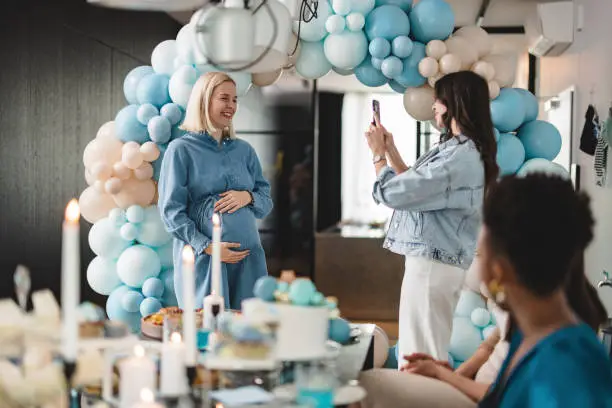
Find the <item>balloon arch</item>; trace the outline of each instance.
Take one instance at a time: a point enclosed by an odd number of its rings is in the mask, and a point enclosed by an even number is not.
[[[564,169],[551,162],[560,151],[561,137],[556,128],[547,122],[538,121],[538,100],[526,90],[512,88],[516,69],[513,56],[491,54],[491,41],[488,34],[479,27],[463,27],[453,34],[455,19],[451,8],[444,0],[421,0],[413,6],[411,0],[321,0],[315,17],[307,23],[293,23],[293,35],[288,28],[289,45],[282,66],[267,72],[228,72],[236,82],[239,95],[245,95],[252,86],[272,86],[285,71],[294,69],[304,79],[317,79],[333,71],[341,75],[354,75],[362,84],[372,87],[387,85],[394,91],[402,94],[406,111],[417,120],[430,121],[434,82],[446,74],[462,70],[472,70],[488,80],[491,97],[491,110],[498,140],[498,161],[503,174],[543,171],[564,174]],[[124,92],[127,104],[112,121],[105,123],[85,149],[83,157],[87,187],[80,196],[82,215],[92,226],[88,242],[96,256],[87,268],[87,282],[95,292],[108,296],[106,307],[109,318],[124,321],[137,331],[142,316],[155,312],[162,307],[176,304],[173,281],[171,237],[165,230],[156,206],[158,181],[161,162],[168,143],[184,134],[179,128],[194,82],[203,73],[214,70],[202,55],[201,43],[196,47],[196,23],[201,24],[206,17],[197,12],[192,21],[181,29],[176,38],[159,43],[152,52],[151,66],[140,66],[129,72],[124,81]],[[288,13],[278,0],[267,0],[276,14]]]

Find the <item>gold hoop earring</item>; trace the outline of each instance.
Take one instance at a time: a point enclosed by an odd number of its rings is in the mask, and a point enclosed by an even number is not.
[[[505,302],[506,298],[504,287],[495,279],[494,279],[489,283],[488,288],[489,292],[494,299],[497,304],[502,304]]]

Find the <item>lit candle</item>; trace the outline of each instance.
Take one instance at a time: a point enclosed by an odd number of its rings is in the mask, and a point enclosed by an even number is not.
[[[212,267],[211,292],[216,295],[222,296],[221,288],[220,284],[221,276],[221,233],[220,218],[218,213],[214,213],[212,219],[213,223],[212,246]]]
[[[79,226],[80,210],[77,200],[73,199],[68,204],[65,211],[65,218],[62,230],[62,280],[61,285],[62,335],[62,353],[65,360],[69,362],[75,362],[77,354],[77,346],[79,329],[78,316],[78,307],[80,299],[80,230]]]
[[[193,249],[187,245],[183,248],[182,255],[182,269],[183,295],[183,331],[185,343],[185,362],[187,367],[194,367],[196,362],[197,349],[196,344],[196,336],[195,323],[196,319],[195,312],[195,293],[194,256]]]
[[[139,402],[135,404],[132,408],[163,408],[164,406],[155,402],[154,394],[150,389],[142,389],[140,396],[141,398]]]
[[[178,397],[186,394],[188,390],[187,385],[187,381],[185,365],[185,349],[179,332],[173,332],[169,342],[163,344],[162,349],[160,373],[160,391],[163,396],[168,397]]]
[[[134,346],[134,355],[124,360],[119,363],[119,369],[120,379],[119,390],[120,408],[130,408],[141,400],[141,392],[145,389],[154,389],[156,385],[156,368],[155,364],[150,358],[146,356],[145,349],[140,345]]]

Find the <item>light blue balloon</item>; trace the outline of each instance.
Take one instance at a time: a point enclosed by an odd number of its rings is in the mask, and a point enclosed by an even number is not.
[[[323,40],[328,33],[325,26],[328,17],[332,15],[333,11],[331,6],[327,0],[318,1],[317,16],[308,22],[300,21],[293,21],[293,29],[294,33],[298,33],[301,40],[308,42],[317,42]]]
[[[153,205],[148,207],[144,211],[144,218],[142,222],[139,226],[138,234],[136,239],[139,242],[150,247],[161,247],[171,241],[172,237],[167,231],[162,220],[157,206]]]
[[[159,111],[156,107],[152,105],[147,103],[140,106],[137,111],[137,118],[140,123],[144,125],[147,125],[151,119],[159,115]]]
[[[148,278],[143,284],[142,288],[142,292],[145,297],[161,298],[164,292],[164,283],[158,278]]]
[[[170,122],[166,117],[162,116],[156,116],[150,120],[147,127],[149,135],[152,141],[159,144],[163,144],[168,142],[171,137],[171,128],[172,126]]]
[[[413,49],[409,57],[403,60],[403,70],[401,74],[393,79],[404,87],[418,87],[424,84],[428,80],[422,76],[419,72],[418,66],[421,60],[425,58],[426,54],[425,47],[422,43],[417,42],[413,42]]]
[[[351,11],[363,14],[365,16],[370,12],[372,11],[375,6],[375,0],[351,0]]]
[[[152,249],[143,245],[135,245],[123,251],[117,262],[117,272],[119,277],[123,283],[133,288],[140,288],[146,279],[153,277],[157,277],[161,270],[161,265],[158,254]]]
[[[376,0],[376,7],[378,7],[384,5],[391,5],[399,7],[401,9],[406,12],[409,12],[411,8],[413,1],[411,0]]]
[[[380,59],[373,57],[371,59],[371,65],[378,70],[381,71],[382,67],[382,62],[383,64],[384,59]]]
[[[154,248],[158,254],[163,269],[169,268],[173,268],[173,243],[171,239],[168,243],[160,247]]]
[[[228,72],[227,74],[233,79],[236,85],[236,90],[237,96],[241,97],[246,95],[252,86],[252,74],[247,72]]]
[[[500,132],[495,127],[493,130],[496,142],[498,142],[500,137]]]
[[[350,325],[345,319],[339,318],[331,319],[329,323],[329,339],[336,342],[340,344],[346,344],[350,340],[350,336],[351,330]]]
[[[291,284],[289,290],[289,300],[295,305],[301,306],[305,306],[309,305],[311,299],[316,290],[315,286],[312,281],[305,279],[295,279]]]
[[[529,91],[525,89],[519,88],[514,89],[523,97],[523,101],[525,106],[525,114],[524,123],[536,120],[538,116],[539,112],[539,106],[537,98]]]
[[[113,260],[118,258],[124,250],[131,246],[131,242],[124,240],[120,235],[119,227],[106,217],[97,221],[91,228],[88,236],[89,246],[96,255],[108,258]]]
[[[392,40],[391,46],[391,50],[393,54],[399,58],[407,58],[412,52],[414,46],[412,41],[409,37],[405,36],[399,36]]]
[[[164,284],[164,293],[162,299],[162,304],[167,307],[170,306],[174,306],[178,305],[174,285],[174,273],[173,269],[165,269],[160,273],[159,278]]]
[[[516,173],[523,163],[525,159],[525,150],[520,140],[512,134],[508,133],[502,133],[498,142],[497,151],[497,161],[500,171],[500,175],[508,175]]]
[[[138,85],[143,78],[147,76],[156,73],[151,66],[140,66],[135,68],[129,72],[124,81],[123,88],[124,94],[129,104],[138,104],[137,91]]]
[[[181,108],[178,104],[173,103],[168,103],[161,108],[160,114],[169,120],[172,126],[179,124],[183,118],[183,112]]]
[[[275,277],[269,276],[263,276],[257,280],[254,286],[253,291],[256,297],[265,301],[274,301],[274,293],[277,289],[277,282]]]
[[[150,103],[160,109],[165,104],[171,101],[168,88],[169,86],[169,76],[162,74],[153,74],[145,77],[139,82],[137,90],[137,96],[139,104]]]
[[[427,43],[433,40],[446,40],[452,33],[455,26],[455,17],[451,7],[445,0],[420,0],[412,9],[410,13],[411,33],[416,40],[423,43]]]
[[[316,79],[322,77],[331,71],[332,65],[327,59],[325,55],[323,43],[321,42],[302,42],[301,47],[301,51],[295,65],[296,70],[299,75],[307,79]]]
[[[390,42],[386,39],[381,37],[377,37],[370,41],[368,49],[370,54],[374,57],[380,59],[384,59],[390,54],[391,50],[391,46]]]
[[[117,274],[115,261],[111,259],[99,256],[96,256],[89,264],[87,268],[87,280],[92,290],[99,294],[108,296],[111,292],[122,284]]]
[[[125,310],[122,305],[122,299],[125,294],[131,290],[128,286],[120,286],[111,293],[107,299],[106,304],[106,312],[110,320],[119,321],[125,323],[133,333],[139,333],[141,317],[140,313],[132,313]]]
[[[139,309],[140,313],[143,317],[151,315],[157,313],[162,307],[162,303],[157,299],[153,297],[146,297],[141,303]]]
[[[363,84],[370,87],[376,87],[384,85],[388,82],[388,78],[385,77],[380,70],[376,69],[372,64],[370,58],[366,58],[359,66],[354,69],[355,77]]]
[[[463,290],[460,295],[460,297],[456,307],[454,315],[457,317],[463,317],[470,318],[472,311],[477,308],[487,308],[484,300],[479,294],[474,292],[470,290]]]
[[[454,359],[464,361],[470,358],[476,351],[482,342],[480,330],[472,324],[470,318],[462,317],[457,317],[453,319],[453,325],[449,349]]]
[[[482,328],[486,327],[491,321],[491,314],[487,309],[483,308],[477,308],[472,312],[471,316],[471,320],[473,324],[477,327]]]
[[[132,141],[142,144],[149,141],[149,137],[147,127],[140,122],[137,117],[139,105],[128,105],[118,112],[115,118],[115,129],[118,139],[125,143]]]
[[[503,88],[497,98],[490,103],[490,107],[493,124],[500,132],[509,132],[514,131],[520,127],[524,120],[525,116],[525,106],[523,97],[515,89],[509,88]]]
[[[126,311],[131,313],[138,312],[140,307],[140,303],[144,300],[144,296],[139,292],[134,290],[130,290],[123,295],[121,302],[122,306]]]
[[[517,176],[522,177],[531,174],[540,173],[553,176],[558,176],[568,180],[572,179],[569,172],[562,166],[557,163],[552,162],[548,160],[540,158],[532,158],[534,159],[527,160],[521,167],[517,173]]]
[[[404,94],[406,90],[407,89],[400,84],[393,80],[390,80],[388,86],[394,91],[401,94]]]
[[[117,225],[118,227],[122,225],[126,222],[126,215],[125,210],[124,210],[120,208],[114,208],[110,210],[108,217],[112,224]]]
[[[392,56],[385,58],[381,65],[381,71],[387,78],[392,79],[398,76],[402,73],[403,69],[403,64],[401,60],[395,56]]]
[[[340,33],[332,34],[328,35],[324,41],[324,53],[328,61],[334,66],[344,69],[352,69],[361,63],[368,54],[368,42],[362,30],[357,31],[344,31]]]
[[[410,21],[407,14],[397,6],[393,5],[384,5],[376,8],[366,16],[365,30],[367,37],[371,40],[378,37],[384,38],[390,41],[399,36],[408,36],[410,32]]]
[[[318,292],[315,292],[312,296],[310,300],[310,302],[312,305],[319,306],[324,305],[325,301],[325,298],[322,293]]]
[[[135,240],[137,236],[138,232],[138,227],[134,224],[128,223],[123,224],[120,229],[120,234],[123,239],[130,242]]]
[[[144,208],[138,205],[131,205],[126,211],[126,216],[127,220],[131,223],[137,224],[142,222],[144,219],[145,214],[144,212]]]
[[[518,136],[525,149],[525,155],[526,159],[541,158],[551,161],[555,159],[561,150],[562,140],[561,134],[555,126],[548,122],[539,120],[536,120],[525,124],[518,130]]]
[[[199,75],[198,70],[192,66],[188,65],[179,68],[171,77],[168,88],[169,94],[173,102],[184,108],[186,107],[193,87]]]

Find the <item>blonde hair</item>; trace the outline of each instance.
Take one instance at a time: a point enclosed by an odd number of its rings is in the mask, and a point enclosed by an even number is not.
[[[209,108],[213,93],[215,88],[225,82],[232,82],[235,86],[235,82],[228,74],[221,72],[208,72],[200,77],[194,85],[190,96],[186,110],[185,118],[180,128],[183,130],[191,132],[214,132],[219,130],[214,126],[210,117]],[[235,134],[232,123],[229,127],[222,129],[223,135],[225,137],[235,138]]]

